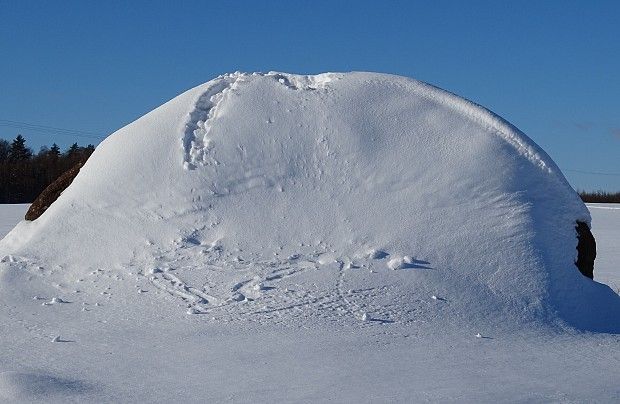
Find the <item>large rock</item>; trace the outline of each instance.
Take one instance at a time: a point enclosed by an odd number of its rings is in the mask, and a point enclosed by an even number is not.
[[[68,170],[48,186],[42,192],[35,200],[29,208],[25,216],[25,220],[31,221],[35,220],[43,214],[58,198],[62,193],[72,182],[79,172],[84,162],[79,162],[74,166]]]
[[[578,252],[577,259],[575,263],[581,273],[588,278],[593,279],[594,265],[596,254],[596,244],[595,239],[589,227],[585,222],[577,221],[576,228],[578,243],[576,248]]]

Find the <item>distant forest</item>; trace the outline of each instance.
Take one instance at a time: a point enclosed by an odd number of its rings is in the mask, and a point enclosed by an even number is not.
[[[95,149],[94,145],[90,144],[85,147],[79,146],[76,142],[63,152],[55,143],[50,147],[44,146],[36,154],[27,145],[24,137],[20,135],[10,142],[0,138],[0,203],[31,203],[50,184],[61,175],[79,162],[85,162]]]
[[[620,192],[615,193],[611,193],[602,191],[590,192],[581,191],[579,194],[581,198],[584,202],[591,203],[620,203]]]

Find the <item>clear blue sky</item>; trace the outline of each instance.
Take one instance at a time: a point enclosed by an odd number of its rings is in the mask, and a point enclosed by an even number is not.
[[[297,73],[358,70],[384,72],[412,77],[437,85],[488,107],[520,128],[551,155],[576,189],[620,191],[620,1],[423,1],[201,1],[122,1],[0,1],[0,137],[11,138],[21,132],[34,149],[55,142],[64,147],[77,140],[80,144],[97,143],[97,139],[54,134],[8,126],[6,120],[105,134],[114,131],[185,90],[225,72],[276,70]]]

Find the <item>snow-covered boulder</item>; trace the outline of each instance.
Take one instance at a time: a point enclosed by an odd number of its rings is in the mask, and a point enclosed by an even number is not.
[[[364,312],[382,313],[394,321],[413,321],[411,315],[430,321],[491,321],[504,326],[529,322],[570,325],[587,330],[616,331],[620,330],[620,298],[607,287],[582,276],[576,267],[577,245],[576,221],[590,224],[589,212],[548,155],[515,127],[482,107],[433,86],[407,78],[373,73],[331,73],[307,76],[273,73],[227,74],[188,91],[109,136],[97,149],[68,189],[34,223],[23,222],[0,242],[0,256],[15,255],[35,265],[62,268],[53,274],[70,282],[100,268],[132,268],[155,284],[202,308],[217,301],[234,311],[239,305],[255,305],[267,314],[272,307],[261,302],[269,296],[270,304],[300,301],[303,308],[322,307],[321,315],[331,315],[319,297],[306,303],[303,286],[335,303],[333,309],[360,319]],[[148,268],[167,266],[177,270],[176,279],[167,271],[149,275]],[[210,295],[186,279],[199,279],[212,285]],[[443,306],[426,303],[431,293],[441,293]],[[384,291],[346,294],[346,289]],[[279,288],[292,276],[296,284]]]

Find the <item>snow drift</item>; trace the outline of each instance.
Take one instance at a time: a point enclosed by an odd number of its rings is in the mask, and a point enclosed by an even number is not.
[[[620,332],[620,298],[609,288],[582,276],[576,267],[576,221],[590,222],[589,212],[548,155],[520,131],[486,109],[447,92],[412,79],[373,73],[326,74],[307,76],[273,73],[224,75],[188,91],[109,136],[97,149],[69,188],[37,221],[21,223],[0,242],[2,263],[70,284],[93,272],[123,267],[187,303],[189,314],[225,312],[232,320],[255,316],[270,320],[273,312],[291,319],[309,314],[344,321],[376,320],[394,322],[488,322],[500,328],[528,323],[567,325],[586,330]],[[429,306],[430,295],[444,305],[438,310]]]

